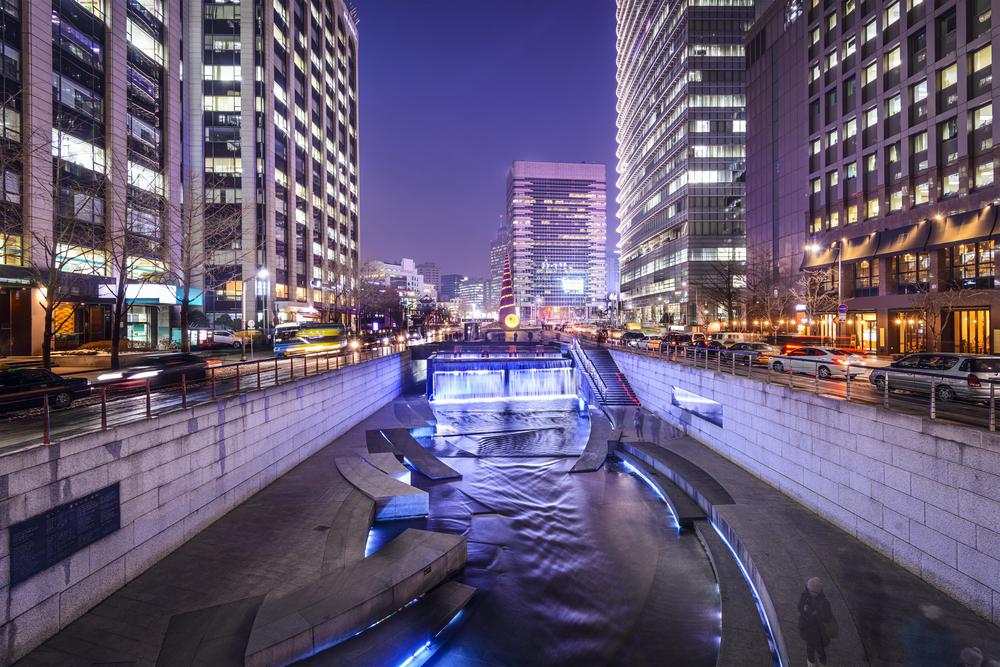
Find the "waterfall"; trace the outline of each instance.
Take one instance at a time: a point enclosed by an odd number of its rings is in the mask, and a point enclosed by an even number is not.
[[[574,369],[569,366],[558,366],[523,368],[523,362],[517,368],[435,371],[433,375],[433,400],[438,402],[445,401],[482,400],[502,398],[561,397],[576,396],[577,380]]]

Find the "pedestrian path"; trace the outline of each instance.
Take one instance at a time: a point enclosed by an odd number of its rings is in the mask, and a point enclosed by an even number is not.
[[[975,646],[989,656],[1000,656],[1000,628],[910,572],[739,467],[687,436],[672,436],[669,428],[660,428],[658,442],[639,442],[627,437],[619,446],[629,459],[679,485],[704,509],[711,523],[700,521],[699,532],[710,528],[731,547],[756,586],[784,664],[797,665],[806,663],[806,648],[798,629],[798,599],[810,577],[820,577],[839,631],[828,647],[830,665],[867,665],[960,664],[959,653],[965,647]],[[921,662],[930,647],[951,661],[944,663]],[[725,646],[728,627],[724,616],[723,642]]]

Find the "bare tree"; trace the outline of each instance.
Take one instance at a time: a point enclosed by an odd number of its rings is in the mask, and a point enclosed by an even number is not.
[[[808,319],[808,328],[810,335],[816,317],[820,314],[831,312],[837,307],[837,301],[836,290],[829,289],[834,275],[834,269],[827,268],[804,271],[797,282],[796,289],[796,297],[805,305]]]
[[[243,252],[240,245],[242,234],[242,211],[239,202],[225,200],[219,189],[214,187],[214,181],[202,187],[191,187],[184,202],[165,216],[164,227],[174,253],[164,267],[163,276],[165,280],[177,286],[177,297],[180,313],[181,349],[185,352],[190,352],[190,334],[193,306],[199,294],[198,287],[204,288],[209,271],[212,255],[217,252],[236,253],[239,262],[253,249]]]
[[[702,284],[702,293],[708,301],[726,313],[726,319],[731,322],[739,318],[740,306],[744,299],[744,294],[747,268],[744,262],[730,260],[712,264],[710,273],[704,280]]]
[[[940,351],[944,331],[951,323],[955,311],[982,301],[989,296],[984,290],[952,288],[936,290],[926,283],[921,283],[910,299],[918,318],[923,321],[926,351],[933,352]]]
[[[779,321],[790,315],[790,309],[795,297],[790,278],[775,268],[768,252],[750,259],[747,264],[746,287],[744,292],[746,317],[772,323],[772,328],[776,336]]]

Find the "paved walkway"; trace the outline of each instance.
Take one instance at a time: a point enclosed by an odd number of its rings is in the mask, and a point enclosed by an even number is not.
[[[369,512],[358,511],[358,504],[372,503],[340,476],[334,458],[350,453],[366,453],[365,430],[375,426],[402,425],[396,418],[397,406],[392,402],[334,442],[246,501],[53,637],[16,664],[20,667],[108,664],[124,666],[180,664],[174,651],[183,649],[186,638],[169,629],[172,617],[218,605],[256,598],[272,591],[285,593],[310,583],[324,572],[363,558]],[[350,530],[363,524],[364,530]]]
[[[720,518],[734,530],[756,564],[781,619],[791,666],[806,664],[805,648],[797,632],[797,601],[808,577],[817,576],[824,580],[841,633],[830,645],[830,665],[898,665],[935,666],[960,665],[959,652],[966,647],[979,647],[987,656],[1000,657],[1000,628],[957,601],[739,467],[689,437],[681,436],[671,427],[650,416],[646,425],[647,441],[653,441],[646,450],[660,449],[658,459],[684,477],[690,477],[691,486],[703,495]],[[627,426],[624,441],[636,442],[634,430]],[[713,484],[724,489],[728,498],[719,497]]]

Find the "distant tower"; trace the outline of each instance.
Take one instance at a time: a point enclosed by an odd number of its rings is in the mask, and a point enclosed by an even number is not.
[[[516,329],[519,323],[519,319],[516,310],[514,299],[510,257],[509,252],[504,255],[504,264],[500,295],[499,320],[506,329]]]

